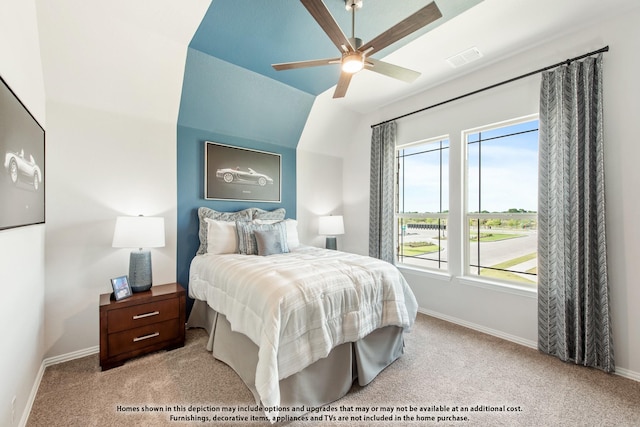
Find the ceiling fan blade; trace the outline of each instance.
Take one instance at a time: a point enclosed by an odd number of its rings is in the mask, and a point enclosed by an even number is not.
[[[278,71],[294,69],[303,68],[336,64],[340,63],[341,58],[330,58],[326,59],[322,59],[303,61],[273,64],[272,65],[273,68]]]
[[[335,20],[325,5],[322,0],[300,0],[320,26],[339,50],[343,52],[345,48],[349,51],[353,51],[354,49],[346,36],[340,28]]]
[[[341,98],[345,96],[353,74],[342,71],[336,88],[333,95],[333,98]]]
[[[381,61],[371,58],[367,58],[365,61],[372,64],[372,66],[367,66],[366,69],[372,71],[397,79],[410,83],[416,80],[421,74],[421,73],[402,67],[396,65]]]
[[[362,52],[370,49],[367,55],[371,55],[376,52],[381,50],[443,16],[434,1],[412,15],[398,23],[362,46],[358,50]]]

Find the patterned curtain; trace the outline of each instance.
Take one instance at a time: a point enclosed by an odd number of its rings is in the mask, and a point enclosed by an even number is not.
[[[601,55],[557,68],[542,75],[540,110],[539,187],[538,296],[538,345],[540,350],[563,360],[601,369],[606,372],[614,372],[614,363],[608,289],[605,229],[605,222],[602,59]]]
[[[370,194],[369,251],[369,255],[391,263],[395,263],[394,238],[394,170],[396,127],[396,122],[390,122],[373,127],[371,147]]]

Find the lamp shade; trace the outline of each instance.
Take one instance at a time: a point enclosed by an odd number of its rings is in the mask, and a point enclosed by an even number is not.
[[[344,229],[343,216],[339,215],[331,216],[323,216],[319,218],[319,234],[331,236],[340,235],[344,234]]]
[[[164,218],[160,217],[150,217],[138,216],[136,217],[117,217],[112,244],[113,247],[124,248],[142,248],[165,247],[165,239]]]

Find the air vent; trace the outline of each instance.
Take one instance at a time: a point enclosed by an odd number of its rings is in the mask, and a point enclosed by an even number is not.
[[[482,57],[483,56],[477,47],[473,47],[448,58],[447,57],[447,62],[454,68],[462,66],[472,62]]]

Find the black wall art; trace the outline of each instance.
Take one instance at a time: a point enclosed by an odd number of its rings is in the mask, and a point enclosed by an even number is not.
[[[269,202],[281,202],[281,155],[277,154],[225,145],[207,141],[205,145],[205,199],[214,200],[231,200]]]
[[[0,169],[0,230],[10,228],[45,223],[45,131],[0,76],[0,159],[2,163]]]

